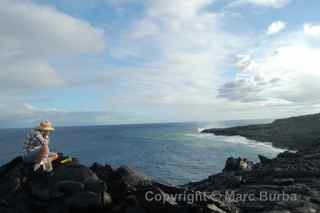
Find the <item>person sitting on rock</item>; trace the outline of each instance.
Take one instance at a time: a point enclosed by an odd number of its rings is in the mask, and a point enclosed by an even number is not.
[[[43,164],[44,160],[48,160],[51,162],[57,159],[58,159],[58,154],[53,152],[50,152],[49,147],[49,134],[53,131],[55,130],[52,126],[51,122],[47,120],[43,120],[37,127],[33,129],[29,135],[27,137],[24,143],[23,152],[23,157],[25,162],[34,164],[34,168],[33,166],[34,171],[38,170],[41,166]]]

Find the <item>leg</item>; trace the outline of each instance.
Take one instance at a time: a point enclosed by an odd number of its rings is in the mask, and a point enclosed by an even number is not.
[[[48,157],[51,162],[57,160],[59,157],[57,153],[51,152],[50,152]]]
[[[36,163],[40,163],[44,158],[48,157],[51,162],[57,159],[58,159],[59,155],[58,157],[57,153],[51,152],[50,153],[49,148],[47,144],[45,145],[43,145],[39,151],[38,155],[36,159]]]
[[[47,144],[46,144],[42,146],[39,151],[36,158],[35,162],[39,164],[39,162],[40,164],[42,160],[47,157],[49,153],[49,149]]]

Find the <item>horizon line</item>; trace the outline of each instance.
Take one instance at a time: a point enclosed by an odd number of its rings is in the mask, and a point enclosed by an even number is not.
[[[112,126],[123,126],[142,125],[148,125],[167,124],[174,124],[193,123],[203,123],[218,122],[235,121],[239,121],[262,120],[274,120],[275,118],[261,118],[257,119],[235,119],[225,120],[205,121],[177,121],[157,122],[153,122],[147,123],[149,122],[141,123],[132,123],[106,124],[91,124],[67,125],[58,125],[54,127],[56,128],[63,128],[82,127],[93,127]],[[21,129],[31,129],[35,127],[27,126],[29,127],[0,127],[0,130],[4,130]]]

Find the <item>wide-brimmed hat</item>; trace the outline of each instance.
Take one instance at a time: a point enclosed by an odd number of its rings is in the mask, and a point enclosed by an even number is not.
[[[52,126],[51,122],[47,120],[43,120],[45,121],[40,122],[39,126],[36,127],[37,130],[49,131],[53,131],[55,130]]]

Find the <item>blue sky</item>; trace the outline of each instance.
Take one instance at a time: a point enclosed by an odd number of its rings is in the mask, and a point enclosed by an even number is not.
[[[3,17],[0,21],[0,33],[2,41],[0,45],[0,81],[1,85],[0,120],[0,127],[17,127],[32,126],[43,119],[50,119],[57,125],[82,125],[193,121],[206,121],[240,119],[275,118],[317,112],[320,105],[319,85],[315,82],[320,79],[320,63],[318,59],[320,55],[320,1],[284,0],[102,0],[93,1],[81,0],[13,0],[3,0],[0,10]]]

